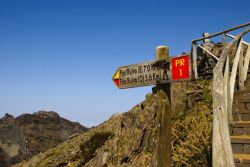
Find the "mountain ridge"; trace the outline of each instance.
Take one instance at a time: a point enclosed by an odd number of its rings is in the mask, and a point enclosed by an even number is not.
[[[7,113],[0,119],[0,166],[3,167],[12,165],[21,161],[30,159],[33,156],[39,153],[44,152],[51,148],[56,147],[58,144],[63,142],[73,135],[73,134],[85,132],[87,128],[79,123],[70,121],[66,119],[59,116],[56,112],[50,111],[39,111],[32,114],[23,114],[19,116],[15,117]]]
[[[154,92],[146,95],[146,99],[135,106],[128,112],[115,114],[106,121],[84,133],[62,143],[56,147],[33,157],[28,161],[24,161],[13,166],[15,167],[31,167],[35,166],[44,167],[105,167],[153,167],[157,166],[157,148],[159,143],[160,115],[157,105],[158,96]],[[205,166],[209,166],[211,155],[210,148],[211,150],[211,111],[212,107],[211,96],[211,81],[203,79],[198,81],[182,82],[172,84],[172,107],[173,111],[172,122],[172,162],[174,166],[192,166],[196,167]]]

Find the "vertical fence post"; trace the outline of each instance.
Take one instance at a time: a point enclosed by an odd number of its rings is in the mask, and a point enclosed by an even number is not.
[[[223,71],[224,61],[226,60],[219,62],[224,59],[220,59],[213,71],[213,120],[212,147],[212,166],[215,167],[235,167],[233,159],[232,149],[230,139],[229,127],[228,122],[229,118],[228,117],[228,110],[227,112],[228,107],[227,105],[228,99],[226,95],[228,91],[224,84],[228,84],[227,79],[224,80]],[[228,52],[222,52],[221,58],[225,57],[225,59],[228,55]],[[227,66],[225,72],[225,78],[229,77],[227,71],[228,73],[229,66]],[[230,93],[227,95],[231,97]]]
[[[192,54],[193,68],[194,78],[197,79],[198,79],[197,63],[197,52],[196,47],[194,42],[192,45]]]
[[[228,116],[227,114],[227,116],[230,123],[232,123],[233,120],[232,115],[232,102],[230,90],[230,82],[229,84],[230,78],[230,72],[229,68],[230,56],[228,56],[226,60],[226,65],[224,73],[224,85],[225,101],[228,113],[227,111]]]
[[[223,46],[226,46],[226,39],[227,41],[226,37],[226,33],[223,33]]]
[[[244,83],[247,77],[248,70],[249,66],[250,54],[250,44],[248,44],[247,48],[248,46],[246,54],[244,61],[243,74],[243,75]]]
[[[158,108],[160,125],[159,134],[159,142],[157,150],[157,167],[171,167],[171,84],[169,83],[167,84],[158,84],[157,87],[158,102],[157,100]],[[164,46],[158,46],[156,49],[156,60],[167,59],[169,56],[169,51],[168,47]]]
[[[203,37],[208,37],[209,35],[209,33],[208,32],[204,32],[203,35]],[[210,41],[208,38],[206,39],[205,40],[204,38],[203,43],[209,43]]]
[[[244,76],[243,71],[243,60],[244,62],[243,51],[244,51],[243,48],[244,50],[243,44],[242,42],[242,47],[240,53],[239,61],[238,64],[238,68],[239,82],[239,90],[244,90],[244,77],[243,74]]]
[[[241,38],[236,52],[236,54],[234,59],[233,66],[231,71],[230,82],[230,87],[231,99],[233,99],[234,91],[236,77],[238,64],[239,62],[241,52],[242,44],[242,40]]]

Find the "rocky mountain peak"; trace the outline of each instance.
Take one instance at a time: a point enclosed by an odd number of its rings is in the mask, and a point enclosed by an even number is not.
[[[59,114],[53,111],[41,111],[43,110],[33,113],[33,115],[38,117],[45,118],[49,118],[47,117],[54,118],[59,118]]]
[[[0,120],[1,121],[9,121],[14,119],[14,116],[10,114],[6,113],[5,114]]]
[[[13,164],[17,163],[23,160],[28,160],[33,156],[39,153],[44,152],[50,148],[56,147],[60,143],[64,142],[67,139],[74,134],[85,132],[87,128],[78,123],[67,120],[59,116],[56,112],[50,111],[39,111],[32,114],[23,114],[15,118],[11,115],[7,113],[0,119],[0,167],[6,167]]]

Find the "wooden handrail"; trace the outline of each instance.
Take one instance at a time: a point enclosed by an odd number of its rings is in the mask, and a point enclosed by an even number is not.
[[[193,43],[204,40],[204,39],[208,39],[216,36],[224,34],[228,32],[233,31],[237,29],[245,27],[250,25],[250,22],[248,22],[237,26],[223,31],[209,35],[205,37],[199,38],[192,40],[192,44]]]
[[[221,55],[213,71],[213,119],[212,154],[212,161],[213,167],[235,167],[230,139],[229,127],[229,123],[232,119],[232,110],[231,112],[235,83],[236,73],[238,66],[240,55],[242,42],[241,37],[246,34],[250,31],[250,27],[244,31],[238,34],[231,42],[227,44],[223,50]],[[238,47],[237,54],[234,60],[233,69],[231,76],[230,77],[229,64],[229,51],[232,46],[240,40]],[[244,68],[241,65],[240,68]],[[225,31],[222,33],[226,33]]]
[[[225,41],[222,43],[226,43],[226,36],[230,36],[228,37],[233,38],[232,42],[234,43],[230,44],[229,42],[228,46],[229,44],[228,48],[232,48],[230,47],[237,41],[238,41],[234,36],[227,34],[228,32],[232,31],[248,26],[250,26],[250,22],[249,22],[242,24],[232,28],[216,33],[200,38],[199,38],[192,40],[192,46],[191,50],[192,60],[193,65],[192,70],[194,75],[193,77],[194,79],[198,79],[199,78],[197,70],[197,63],[196,65],[197,60],[197,56],[196,45],[204,50],[205,49],[200,46],[199,44],[198,46],[196,42],[201,41],[207,39],[209,39],[216,36],[223,35],[224,35],[223,41]],[[207,50],[204,51],[208,52],[211,55]],[[245,44],[245,41],[242,42]],[[217,59],[216,57],[213,58]]]

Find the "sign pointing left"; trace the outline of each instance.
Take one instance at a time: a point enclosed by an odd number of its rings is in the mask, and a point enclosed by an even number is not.
[[[146,86],[150,85],[154,85],[158,83],[169,83],[170,81],[171,75],[169,67],[170,67],[170,58],[169,60],[155,61],[151,61],[138,64],[134,64],[120,67],[118,69],[115,73],[112,79],[116,86],[121,89],[128,88]]]
[[[120,79],[119,81],[120,75],[120,70],[118,69],[114,75],[113,80],[116,86],[119,87],[120,85]]]
[[[190,56],[186,55],[182,55],[182,56],[163,59],[155,61],[150,61],[138,64],[134,64],[120,67],[118,69],[115,73],[112,79],[116,86],[121,89],[144,86],[160,84],[174,82],[182,80],[186,80],[191,78],[191,69]]]

